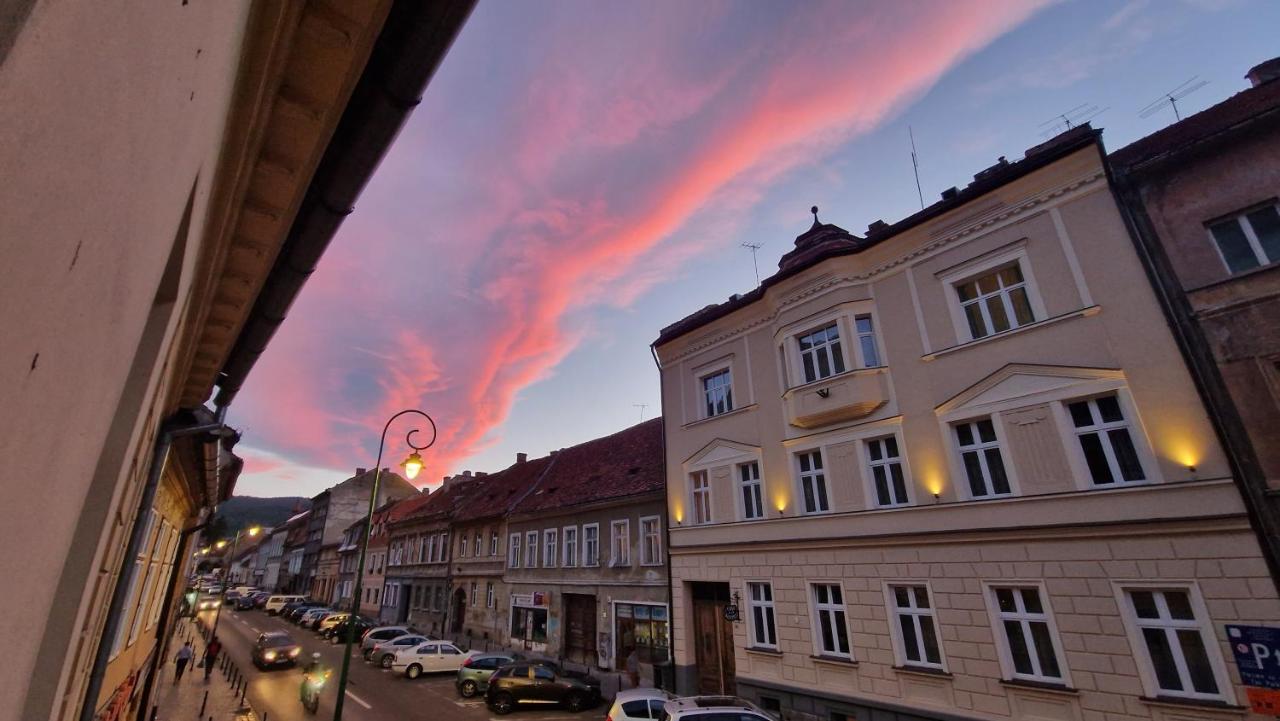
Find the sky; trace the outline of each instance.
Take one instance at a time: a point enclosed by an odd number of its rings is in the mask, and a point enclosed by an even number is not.
[[[521,451],[535,456],[611,433],[659,413],[658,374],[649,347],[663,326],[756,285],[749,244],[757,244],[761,278],[771,274],[819,205],[821,219],[860,234],[876,219],[892,222],[920,209],[908,135],[914,135],[925,204],[1005,155],[1012,159],[1053,134],[1055,116],[1081,106],[1096,108],[1106,147],[1116,149],[1175,120],[1171,109],[1140,119],[1141,108],[1193,76],[1209,83],[1178,103],[1184,117],[1246,88],[1246,69],[1279,53],[1280,4],[1266,0],[967,0],[807,2],[554,1],[516,3],[482,0],[434,77],[427,91],[229,411],[246,465],[235,492],[243,496],[311,496],[376,462],[381,428],[400,409],[417,408],[431,414],[439,432],[417,484],[427,486],[461,470],[499,471]],[[408,452],[404,436],[417,425],[404,416],[389,431],[382,466],[395,467]]]

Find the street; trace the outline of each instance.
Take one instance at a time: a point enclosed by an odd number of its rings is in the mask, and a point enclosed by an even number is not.
[[[298,666],[304,665],[313,652],[319,652],[324,664],[333,669],[333,674],[322,694],[319,710],[314,718],[332,719],[344,646],[331,645],[311,632],[260,611],[238,612],[224,606],[217,632],[226,652],[249,679],[247,695],[248,701],[264,721],[298,721],[311,718],[299,702],[300,669],[257,670],[251,662],[251,649],[258,633],[276,630],[287,631],[303,647]],[[352,721],[380,721],[424,718],[429,715],[433,721],[498,721],[480,698],[462,699],[454,687],[454,673],[429,675],[412,681],[392,671],[373,667],[358,656],[358,645],[353,652],[343,717]],[[593,721],[608,712],[604,704],[576,715],[555,707],[522,709],[500,719],[504,721]],[[199,613],[199,620],[207,626],[213,623],[213,611]]]

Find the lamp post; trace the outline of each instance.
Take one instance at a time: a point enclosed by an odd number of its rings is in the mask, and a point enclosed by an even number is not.
[[[220,618],[220,611],[225,600],[227,588],[227,579],[230,563],[224,558],[222,578],[222,598],[215,608],[214,621],[210,633],[210,639],[215,635]],[[258,526],[253,526],[247,529],[243,529],[237,532],[231,545],[231,550],[227,558],[234,559],[240,538],[244,532],[252,537],[257,535],[262,529]],[[224,539],[216,542],[214,546],[220,549],[226,547],[228,541]]]
[[[364,537],[359,547],[358,560],[352,597],[353,608],[346,624],[344,650],[333,719],[339,721],[342,717],[354,635],[354,619],[358,614],[367,545],[372,532],[372,515],[376,507],[382,469],[381,462],[387,433],[391,424],[399,417],[410,414],[420,416],[430,425],[431,438],[425,445],[416,445],[412,437],[419,432],[418,428],[411,429],[406,436],[406,443],[413,450],[402,464],[408,479],[413,480],[423,467],[423,461],[418,452],[429,448],[435,443],[437,434],[434,420],[422,410],[407,409],[394,414],[384,426],[380,440],[375,471],[363,533]]]

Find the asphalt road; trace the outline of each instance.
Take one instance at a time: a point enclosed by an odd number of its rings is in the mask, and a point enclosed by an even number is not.
[[[307,719],[329,719],[333,717],[343,649],[319,638],[312,632],[260,611],[234,611],[224,606],[217,633],[225,650],[249,679],[247,698],[260,717],[265,711],[266,721],[303,721]],[[429,718],[433,721],[599,721],[608,710],[605,705],[577,714],[554,708],[521,709],[502,718],[492,714],[481,699],[463,699],[456,692],[453,673],[429,675],[412,681],[390,670],[375,667],[361,659],[357,645],[353,651],[343,718],[348,721],[406,721]],[[251,662],[251,649],[258,634],[273,630],[285,630],[304,648],[298,659],[309,659],[312,652],[319,652],[323,663],[333,669],[333,674],[321,697],[320,707],[315,718],[306,713],[299,700],[301,673],[299,669],[257,670]],[[212,623],[213,612],[202,612],[199,617],[208,625]]]

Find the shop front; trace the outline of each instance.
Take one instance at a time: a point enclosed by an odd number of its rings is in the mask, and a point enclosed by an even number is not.
[[[531,652],[546,653],[548,640],[550,593],[542,590],[525,593],[511,593],[510,635],[512,644]]]

